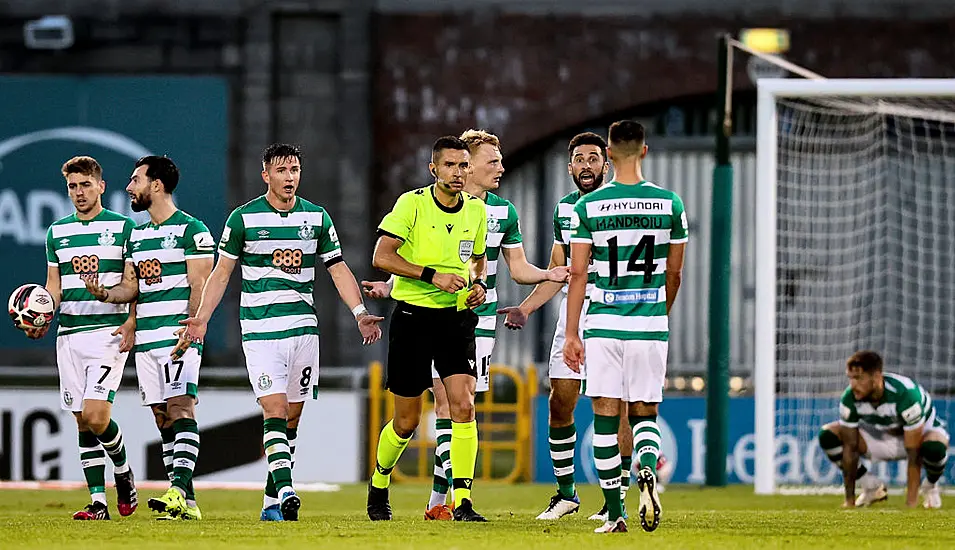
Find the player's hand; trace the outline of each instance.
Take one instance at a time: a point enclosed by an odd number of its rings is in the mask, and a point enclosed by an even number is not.
[[[583,344],[579,337],[575,334],[566,338],[563,350],[564,363],[575,373],[580,373],[585,359],[584,348]]]
[[[33,339],[39,339],[43,337],[48,332],[50,324],[47,324],[41,327],[23,329],[28,338]]]
[[[435,273],[432,279],[432,284],[441,290],[450,293],[455,293],[465,288],[466,288],[467,282],[465,279],[458,275],[446,273]]]
[[[108,295],[108,289],[98,281],[98,273],[94,272],[94,273],[81,275],[81,278],[84,282],[87,290],[99,301],[106,302]]]
[[[366,312],[359,315],[357,319],[358,327],[363,339],[363,344],[368,345],[373,344],[381,338],[382,332],[379,323],[385,319],[382,317],[373,315]]]
[[[392,288],[387,282],[377,281],[363,281],[361,283],[365,295],[371,298],[380,299],[389,298]]]
[[[483,304],[486,298],[486,292],[483,286],[475,283],[471,288],[468,296],[466,300],[466,305],[470,310]]]
[[[557,266],[547,271],[547,281],[562,283],[569,281],[570,275],[570,266]]]
[[[511,306],[497,309],[497,314],[506,314],[504,323],[507,328],[513,330],[519,330],[523,328],[527,321],[528,317],[518,306]]]
[[[191,317],[178,323],[186,326],[178,332],[179,336],[179,340],[177,344],[170,354],[171,357],[180,358],[193,343],[202,344],[207,331],[207,322],[203,321],[197,317]]]
[[[113,336],[121,335],[121,339],[119,351],[123,353],[131,351],[134,344],[136,324],[135,318],[130,318],[117,328],[117,329],[110,334]]]

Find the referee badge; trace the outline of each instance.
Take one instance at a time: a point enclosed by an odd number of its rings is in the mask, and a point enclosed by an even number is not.
[[[474,247],[474,240],[462,240],[459,244],[459,258],[462,263],[466,263],[471,257],[473,253]]]

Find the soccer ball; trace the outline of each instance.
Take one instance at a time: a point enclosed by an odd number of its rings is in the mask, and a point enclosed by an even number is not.
[[[21,286],[12,292],[8,302],[8,312],[15,325],[22,330],[43,327],[51,323],[54,317],[54,300],[50,293],[41,285],[30,283]]]

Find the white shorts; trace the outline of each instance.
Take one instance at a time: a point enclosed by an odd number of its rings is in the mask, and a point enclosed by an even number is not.
[[[111,327],[89,331],[56,336],[56,354],[60,385],[61,409],[75,412],[81,412],[86,399],[107,401],[111,403],[120,384],[128,353],[119,351],[121,337],[110,335],[116,328]]]
[[[489,372],[490,360],[495,343],[495,339],[486,337],[475,337],[476,357],[478,368],[478,373],[476,383],[476,393],[486,392],[489,388],[489,384],[490,376]],[[432,379],[439,379],[440,377],[432,363]]]
[[[199,373],[201,357],[197,348],[191,347],[178,359],[174,359],[170,355],[174,347],[170,346],[135,352],[136,371],[143,406],[165,403],[169,398],[185,395],[197,396]]]
[[[907,453],[904,444],[904,435],[886,434],[873,429],[867,429],[860,423],[859,432],[865,443],[867,449],[864,457],[874,461],[886,462],[903,460],[907,459]],[[935,432],[941,432],[948,440],[948,435],[943,424],[936,421],[937,417],[935,412],[925,421],[924,434]]]
[[[304,402],[311,394],[313,400],[317,398],[319,373],[319,336],[312,334],[295,336],[278,340],[257,340],[243,341],[242,345],[245,356],[248,373],[256,398],[276,394],[285,393],[290,404]]]
[[[581,380],[585,379],[586,371],[586,365],[583,366],[580,373],[573,372],[564,362],[563,351],[565,342],[565,338],[567,311],[567,295],[563,293],[559,308],[559,314],[551,347],[548,364],[549,378],[554,379],[572,379]],[[584,316],[589,306],[589,300],[585,299],[579,324],[579,336],[583,339],[583,324]]]
[[[587,338],[584,342],[587,371],[584,394],[591,397],[603,397],[620,399],[626,402],[662,403],[666,369],[668,345],[667,341],[649,340],[622,340],[602,338]]]

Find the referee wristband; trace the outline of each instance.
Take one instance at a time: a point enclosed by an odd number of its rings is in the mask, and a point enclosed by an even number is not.
[[[362,303],[352,309],[351,312],[357,321],[358,317],[364,313],[367,313],[367,309],[363,303]]]
[[[436,270],[430,267],[424,267],[420,276],[420,280],[427,283],[432,283],[434,275],[436,274]]]

